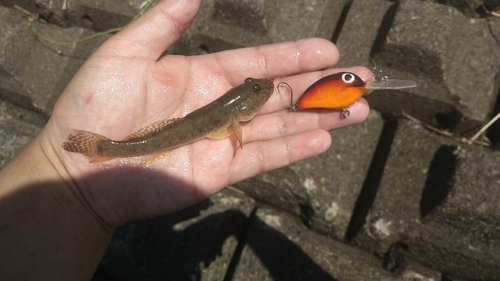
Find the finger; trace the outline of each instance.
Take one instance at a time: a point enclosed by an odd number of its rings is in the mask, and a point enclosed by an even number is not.
[[[198,11],[201,4],[201,0],[162,0],[143,15],[133,22],[123,30],[108,40],[100,52],[126,57],[157,60],[167,48],[174,44],[192,22]]]
[[[307,132],[286,137],[265,141],[255,142],[245,145],[244,149],[237,150],[230,168],[229,184],[235,183],[258,174],[286,166],[291,164],[322,153],[328,149],[331,143],[331,136],[327,131],[321,130],[313,130]]]
[[[239,49],[221,52],[213,54],[216,61],[228,79],[228,81],[234,85],[241,84],[244,79],[248,77],[263,78],[272,78],[327,68],[332,66],[338,61],[339,55],[337,47],[329,41],[317,38],[310,38],[301,40]]]
[[[369,107],[366,100],[362,99],[349,108],[350,114],[349,118],[343,118],[340,110],[325,109],[307,110],[302,110],[293,112],[289,110],[283,110],[263,115],[257,116],[243,126],[243,133],[245,145],[252,142],[277,138],[288,136],[316,129],[331,130],[338,129],[344,127],[361,123],[367,118],[369,111]]]

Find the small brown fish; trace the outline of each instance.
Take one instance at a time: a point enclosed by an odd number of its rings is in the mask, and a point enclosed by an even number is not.
[[[100,135],[82,130],[75,130],[75,133],[70,135],[68,140],[62,144],[64,150],[83,154],[90,157],[90,162],[101,162],[120,157],[129,157],[153,154],[163,154],[173,149],[196,141],[205,138],[225,138],[234,133],[242,149],[242,130],[239,122],[250,121],[270,97],[274,90],[274,85],[272,81],[265,79],[259,79],[247,78],[243,84],[230,90],[224,95],[203,107],[190,113],[183,117],[158,121],[138,130],[119,142]]]

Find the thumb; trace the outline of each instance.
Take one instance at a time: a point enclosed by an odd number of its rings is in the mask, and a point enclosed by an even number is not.
[[[201,4],[201,0],[162,0],[127,27],[105,42],[98,51],[100,55],[111,55],[123,57],[128,57],[151,60],[158,60],[164,51],[174,44],[193,21],[198,11]]]

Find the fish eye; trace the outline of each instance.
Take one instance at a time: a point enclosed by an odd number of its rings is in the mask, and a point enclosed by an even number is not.
[[[254,79],[250,77],[248,78],[247,78],[243,81],[246,83],[251,83],[253,80]]]
[[[258,92],[262,89],[261,88],[260,84],[254,84],[253,89],[253,91],[257,93]]]
[[[356,78],[356,76],[354,74],[350,73],[346,73],[342,74],[342,78],[343,82],[346,82],[344,83],[350,84],[354,82]]]

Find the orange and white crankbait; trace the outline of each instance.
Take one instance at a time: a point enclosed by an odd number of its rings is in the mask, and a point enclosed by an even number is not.
[[[376,81],[368,83],[365,82],[355,74],[348,72],[340,72],[321,78],[306,89],[304,93],[295,104],[292,97],[291,110],[316,108],[337,109],[341,110],[344,118],[348,117],[350,113],[347,107],[353,104],[365,93],[370,90],[393,89],[399,89],[412,88],[417,86],[414,81],[404,80],[392,80],[385,77],[380,81]]]

